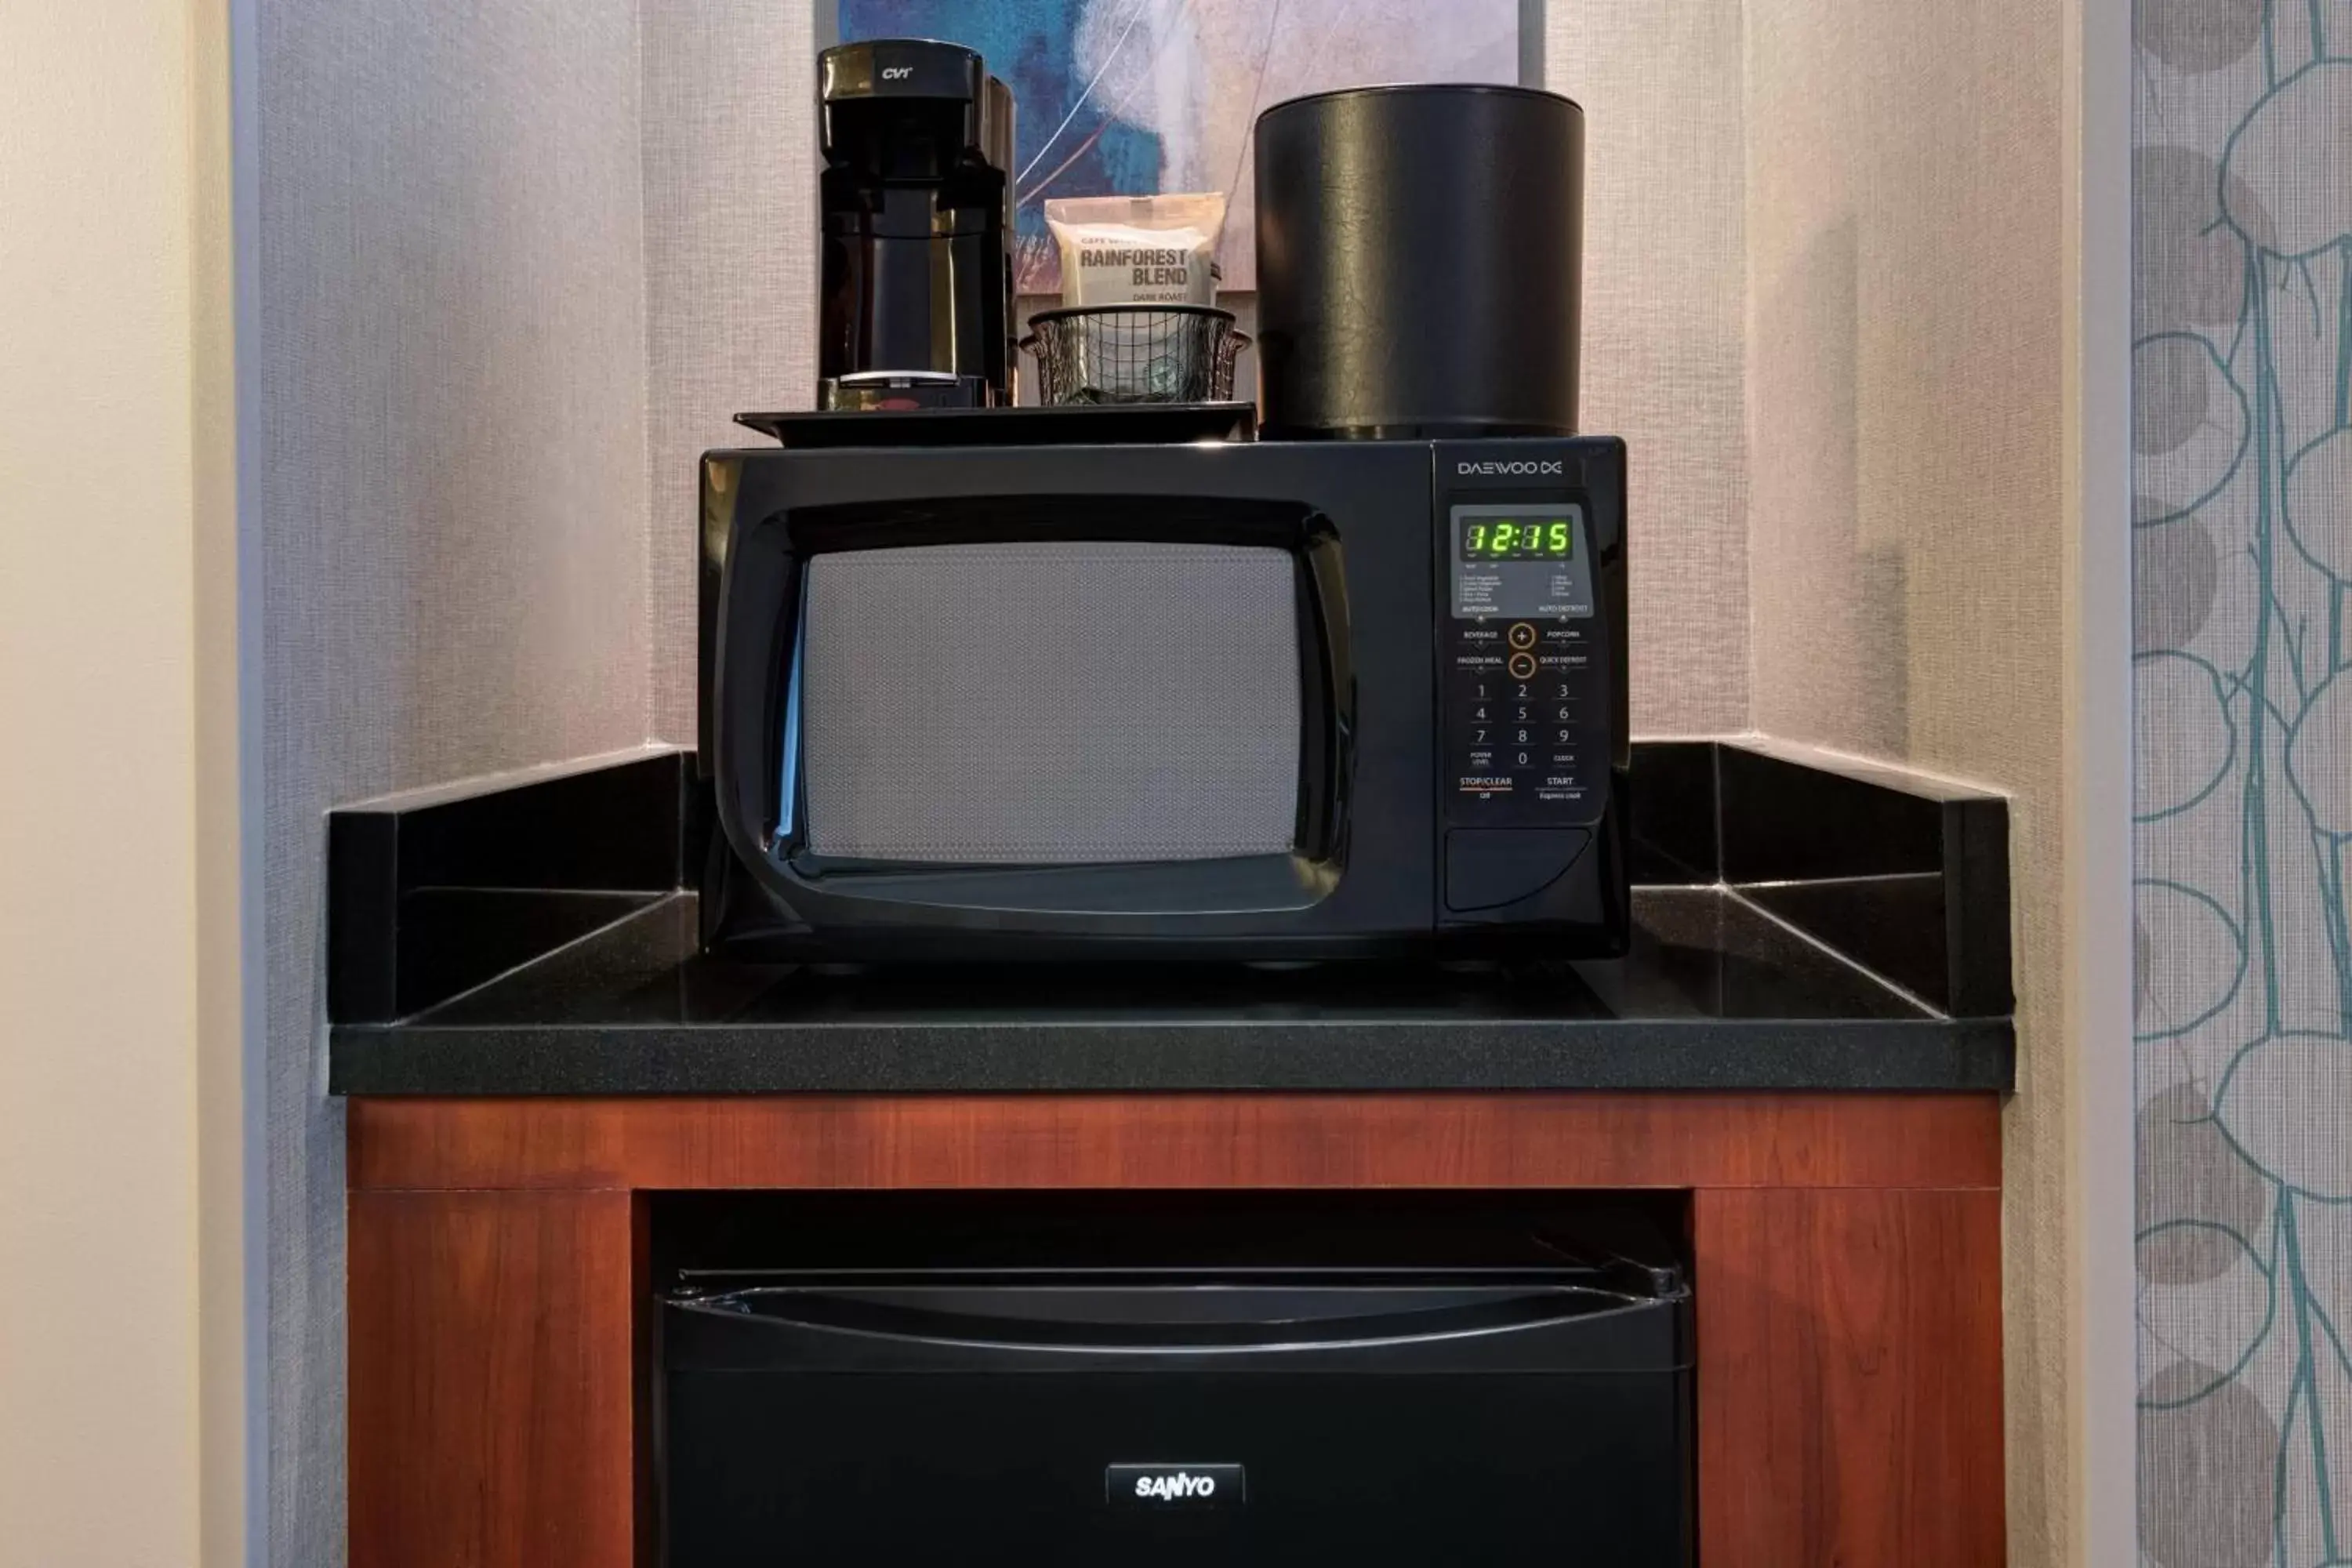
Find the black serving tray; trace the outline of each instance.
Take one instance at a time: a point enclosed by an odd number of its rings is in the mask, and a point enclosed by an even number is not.
[[[748,412],[736,415],[737,423],[795,449],[857,447],[1167,444],[1255,439],[1255,405],[1244,402],[1190,404],[1065,405],[1047,407],[923,408],[904,410]]]

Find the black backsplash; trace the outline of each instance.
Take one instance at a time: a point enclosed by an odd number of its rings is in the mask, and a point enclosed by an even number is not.
[[[1632,824],[1636,883],[1721,882],[1772,915],[1859,963],[1936,1008],[1957,1016],[1998,1016],[2012,1011],[2006,803],[2002,797],[1861,763],[1845,769],[1724,741],[1638,742],[1634,750]]]
[[[2006,801],[1886,768],[1823,766],[1727,741],[1637,742],[1633,753],[1631,830],[1633,881],[1648,885],[1722,885],[1790,927],[1954,1017],[2002,1017],[2011,1011]],[[690,885],[709,846],[707,815],[697,810],[693,753],[663,752],[571,773],[410,793],[335,811],[330,816],[329,1008],[336,1024],[381,1024],[412,1016]]]
[[[412,1015],[612,922],[681,886],[688,754],[662,751],[585,771],[412,792],[336,810],[329,817],[329,1013],[338,1022],[386,1022]]]
[[[1632,880],[1638,885],[1714,884],[1722,879],[1717,803],[1717,744],[1711,741],[1637,742],[1633,750],[1629,828]]]

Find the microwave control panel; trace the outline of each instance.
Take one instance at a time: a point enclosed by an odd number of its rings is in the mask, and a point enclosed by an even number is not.
[[[1590,824],[1603,807],[1610,754],[1607,654],[1594,601],[1594,570],[1584,510],[1579,503],[1453,505],[1447,521],[1449,606],[1441,637],[1446,821],[1455,826],[1565,826]]]

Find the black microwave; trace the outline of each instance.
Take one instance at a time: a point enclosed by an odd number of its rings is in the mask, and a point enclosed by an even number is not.
[[[1254,442],[728,450],[702,461],[700,773],[718,826],[702,879],[703,940],[713,951],[757,960],[871,962],[1187,958],[1263,961],[1395,955],[1601,957],[1622,952],[1628,938],[1625,452],[1616,438]]]

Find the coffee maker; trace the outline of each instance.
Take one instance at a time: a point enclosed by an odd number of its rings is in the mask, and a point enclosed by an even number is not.
[[[838,45],[820,56],[822,257],[819,408],[991,407],[1013,403],[1013,95],[970,48],[931,40],[891,39]]]

